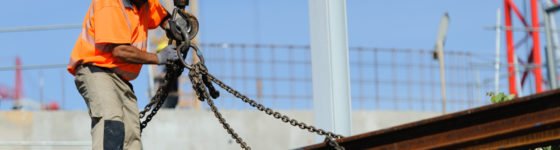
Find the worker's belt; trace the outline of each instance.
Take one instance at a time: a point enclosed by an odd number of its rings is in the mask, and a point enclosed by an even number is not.
[[[87,63],[79,65],[77,69],[81,69],[83,67],[88,67],[92,74],[93,73],[100,72],[111,73],[115,73],[111,70],[113,69],[102,67],[96,66],[90,63]],[[132,84],[128,81],[121,77],[117,74],[118,77],[130,87],[133,92],[134,92]]]

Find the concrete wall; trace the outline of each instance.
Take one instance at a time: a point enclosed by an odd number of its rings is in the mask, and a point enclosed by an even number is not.
[[[25,149],[51,149],[55,150],[66,149],[91,149],[90,122],[87,112],[83,111],[57,111],[53,112],[39,111],[29,112],[11,111],[9,112],[0,112],[0,150],[8,149],[12,150]],[[162,110],[156,116],[148,125],[144,132],[142,139],[145,150],[181,150],[185,149],[196,150],[219,149],[240,149],[238,144],[231,138],[218,122],[210,110]],[[221,111],[228,122],[243,139],[254,149],[258,150],[263,149],[278,150],[297,148],[315,143],[313,134],[277,120],[261,112],[255,111],[224,110]],[[440,113],[432,112],[409,112],[377,111],[353,111],[352,133],[357,134],[376,130],[440,115]],[[309,124],[313,124],[313,116],[312,111],[300,111],[286,110],[281,112],[291,117]]]

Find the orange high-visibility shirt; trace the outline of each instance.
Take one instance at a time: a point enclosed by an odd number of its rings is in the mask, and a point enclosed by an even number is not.
[[[84,20],[81,32],[71,54],[71,58],[67,68],[70,73],[75,75],[75,70],[78,65],[86,63],[91,63],[96,66],[109,68],[126,80],[132,80],[136,78],[141,70],[142,64],[131,64],[113,56],[109,44],[128,44],[146,52],[147,44],[147,37],[148,29],[153,29],[158,27],[162,21],[164,21],[168,15],[168,13],[158,0],[149,0],[141,6],[135,7],[130,0],[92,0],[91,4]]]

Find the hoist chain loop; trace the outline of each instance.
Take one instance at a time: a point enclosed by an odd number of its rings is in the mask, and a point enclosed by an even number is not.
[[[172,19],[169,21],[171,29],[171,33],[167,33],[170,40],[169,44],[173,44],[173,40],[177,46],[177,53],[179,60],[166,64],[166,73],[161,85],[154,96],[139,115],[140,119],[144,118],[147,112],[151,110],[147,117],[141,122],[140,127],[141,131],[146,127],[148,122],[152,120],[155,115],[162,106],[167,96],[171,85],[170,82],[180,76],[185,68],[190,70],[188,74],[192,84],[193,90],[200,101],[206,101],[212,111],[222,126],[240,146],[242,148],[247,150],[251,149],[226,121],[218,110],[210,96],[215,99],[219,96],[219,92],[213,87],[212,82],[216,84],[228,92],[256,109],[293,126],[319,135],[326,136],[325,143],[337,150],[344,150],[344,148],[337,143],[336,140],[344,137],[343,136],[323,130],[296,120],[271,109],[251,99],[217,79],[216,77],[209,73],[204,63],[204,59],[201,52],[198,47],[190,43],[192,38],[196,36],[198,29],[198,22],[196,17],[184,12],[184,10],[175,8],[173,12]],[[194,50],[200,61],[189,65],[185,60],[190,48]],[[183,20],[175,20],[178,13]],[[183,24],[186,28],[181,28]]]
[[[166,65],[166,73],[161,85],[156,92],[156,93],[145,107],[139,114],[139,118],[141,121],[140,126],[141,132],[147,125],[152,119],[158,111],[163,105],[164,102],[168,95],[169,90],[173,84],[169,83],[174,79],[178,78],[182,73],[184,69],[186,63],[184,61],[188,53],[188,49],[191,47],[197,47],[191,45],[190,42],[192,37],[196,36],[198,29],[198,23],[197,18],[187,13],[182,9],[174,8],[172,18],[168,21],[170,28],[171,32],[166,34],[170,39],[168,44],[173,44],[173,40],[177,46],[177,55],[181,59],[173,62],[168,62]],[[197,51],[198,55],[198,48],[192,48]],[[181,18],[177,18],[177,14],[179,14]],[[146,112],[150,111],[147,117]],[[143,121],[141,120],[146,116],[146,117]],[[180,54],[184,51],[183,55]]]

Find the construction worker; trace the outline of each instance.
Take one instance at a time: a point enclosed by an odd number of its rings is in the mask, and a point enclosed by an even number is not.
[[[75,85],[87,104],[91,121],[92,148],[96,150],[106,149],[142,149],[140,133],[139,116],[136,97],[132,86],[129,82],[137,77],[143,64],[161,64],[178,59],[173,46],[167,46],[156,54],[146,52],[148,29],[154,29],[160,27],[167,29],[167,23],[168,13],[157,0],[93,0],[84,19],[82,30],[72,51],[68,71],[75,76]]]

